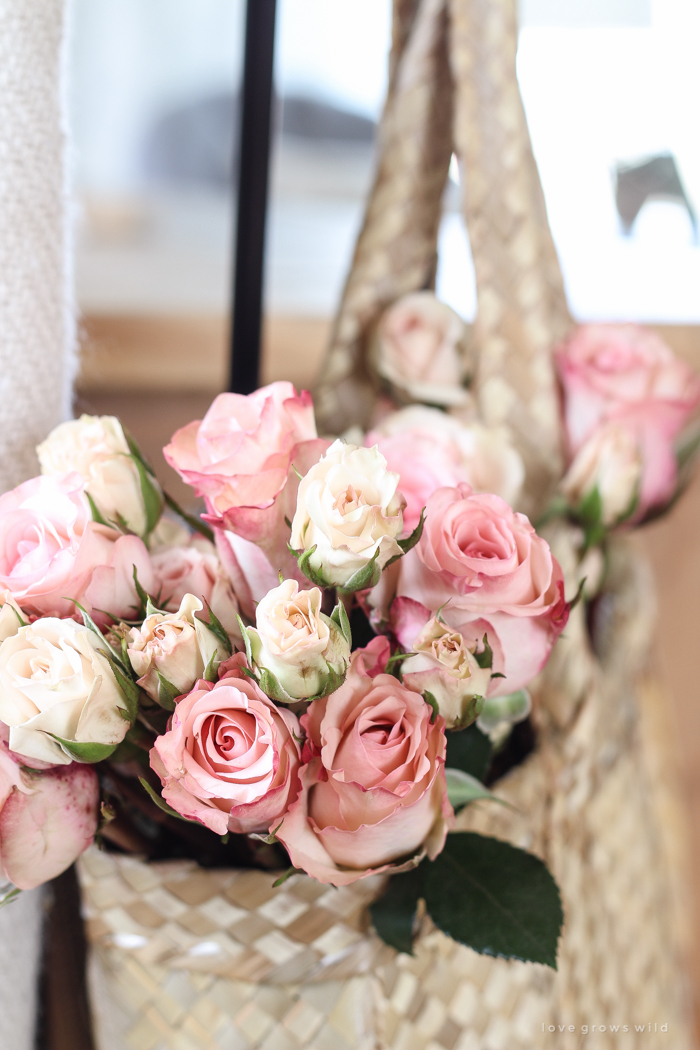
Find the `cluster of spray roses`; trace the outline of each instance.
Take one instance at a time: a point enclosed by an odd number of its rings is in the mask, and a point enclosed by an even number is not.
[[[280,381],[247,397],[225,393],[216,398],[205,418],[178,431],[164,451],[167,460],[205,501],[202,518],[189,518],[166,496],[135,444],[114,417],[84,417],[57,427],[37,450],[43,473],[0,498],[0,777],[0,855],[6,877],[20,888],[31,887],[62,871],[112,816],[103,790],[104,770],[134,770],[124,756],[138,751],[145,800],[215,833],[277,838],[296,867],[337,886],[385,869],[400,870],[440,851],[453,818],[445,774],[446,730],[468,726],[499,698],[523,688],[545,663],[568,614],[561,572],[546,543],[511,505],[522,482],[522,462],[504,434],[416,405],[386,416],[360,444],[318,438],[310,396]],[[353,651],[349,618],[361,611],[379,633],[369,644]]]

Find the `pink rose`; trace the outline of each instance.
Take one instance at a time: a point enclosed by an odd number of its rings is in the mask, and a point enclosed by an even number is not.
[[[168,732],[157,738],[150,756],[151,765],[161,778],[164,799],[183,816],[200,822],[217,834],[267,832],[274,828],[299,792],[300,730],[297,718],[288,710],[276,707],[242,671],[246,661],[241,653],[222,665],[223,677],[215,684],[200,679],[193,691],[178,701]]]
[[[274,583],[269,583],[261,593],[258,584],[259,573],[276,582],[280,569],[287,578],[303,580],[286,546],[288,535],[283,519],[294,515],[298,485],[297,471],[303,475],[319,458],[330,442],[317,438],[311,398],[307,391],[298,396],[290,382],[276,382],[247,396],[225,393],[216,398],[203,420],[191,423],[174,434],[171,443],[164,450],[165,459],[197,493],[205,498],[208,513],[206,519],[215,526],[220,554],[245,611],[252,616],[254,605]],[[257,544],[260,550],[254,555],[261,567],[248,576],[248,557],[236,551],[237,541],[238,537],[245,544]]]
[[[672,442],[700,403],[700,379],[686,363],[677,358],[654,332],[632,325],[589,325],[578,328],[556,353],[556,361],[564,395],[564,412],[570,455],[574,455],[585,441],[602,422],[634,412],[649,430],[656,432],[663,441]]]
[[[293,865],[302,869],[318,881],[340,886],[388,869],[398,858],[428,856],[432,859],[441,851],[453,813],[447,797],[444,769],[445,745],[444,721],[439,715],[431,725],[432,711],[420,694],[403,687],[394,676],[378,671],[377,660],[381,653],[385,664],[389,649],[385,639],[375,639],[367,648],[367,661],[373,676],[366,672],[364,650],[356,650],[345,683],[326,699],[314,701],[302,720],[309,738],[305,753],[307,761],[301,772],[302,794],[290,807],[276,836],[287,848]]]
[[[428,501],[425,530],[419,544],[401,560],[396,597],[391,607],[392,626],[402,646],[410,651],[419,633],[438,609],[446,624],[460,633],[469,649],[486,634],[494,656],[492,670],[507,677],[492,679],[488,696],[511,694],[527,685],[543,667],[568,617],[562,570],[544,539],[537,535],[529,520],[495,495],[474,494],[467,484],[438,490]]]
[[[76,763],[45,771],[28,770],[17,765],[4,747],[0,751],[0,866],[6,878],[22,890],[31,889],[61,874],[92,843],[97,827],[99,788],[97,777],[91,766]]]
[[[401,491],[407,503],[403,517],[405,535],[409,535],[419,522],[420,514],[428,499],[437,488],[465,483],[471,484],[475,490],[495,493],[513,505],[519,495],[524,477],[524,468],[521,457],[510,441],[504,428],[488,428],[478,423],[466,423],[437,409],[415,404],[388,415],[365,437],[365,444],[370,447],[376,444],[386,460],[389,470],[399,473]]]
[[[141,602],[136,590],[134,575],[135,569],[141,587],[149,594],[155,594],[156,582],[149,553],[142,539],[136,536],[115,534],[116,539],[105,564],[96,567],[84,595],[83,604],[91,611],[96,622],[103,627],[111,622],[110,614],[113,618],[130,620],[136,618]]]
[[[93,522],[80,475],[72,474],[37,477],[0,496],[0,589],[6,589],[23,609],[39,615],[71,616],[75,610],[72,600],[82,601],[98,566],[108,566],[134,544],[147,555],[142,541],[132,537],[121,537],[117,531]],[[97,600],[98,608],[110,608]],[[114,547],[121,543],[118,556]]]
[[[239,636],[237,620],[238,604],[229,579],[222,566],[214,546],[203,538],[193,538],[187,546],[163,547],[154,552],[151,557],[155,581],[155,593],[159,595],[158,602],[169,611],[177,611],[185,594],[193,594],[211,608],[229,635]]]

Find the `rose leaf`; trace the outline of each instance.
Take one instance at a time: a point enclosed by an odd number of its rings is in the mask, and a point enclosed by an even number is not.
[[[145,536],[149,536],[156,526],[162,514],[164,501],[162,490],[155,477],[147,468],[141,455],[136,455],[132,452],[130,457],[135,465],[139,475],[140,484],[146,519]]]
[[[422,695],[425,701],[432,709],[432,714],[430,720],[432,725],[439,714],[439,705],[434,695],[428,691],[424,691]]]
[[[563,911],[558,887],[547,867],[539,858],[504,841],[472,832],[449,833],[444,849],[434,862],[426,865],[424,894],[428,913],[435,924],[450,937],[482,954],[542,963],[557,970],[557,946],[563,921]]]
[[[200,824],[199,821],[189,819],[183,816],[167,804],[154,790],[145,778],[139,777],[139,782],[156,806],[162,811],[168,815],[188,823]]]
[[[492,744],[488,736],[480,730],[478,724],[474,723],[462,731],[451,731],[446,734],[447,741],[446,766],[454,769],[458,769],[482,781],[486,775],[491,760],[492,750]]]
[[[473,802],[481,800],[488,800],[498,802],[511,808],[510,804],[492,793],[475,777],[458,769],[446,768],[445,773],[449,801],[456,811]]]
[[[373,924],[378,935],[385,943],[402,953],[413,954],[413,943],[416,932],[418,905],[424,891],[425,865],[421,865],[407,872],[391,877],[384,895],[370,905],[370,912]]]
[[[160,706],[166,710],[171,711],[175,710],[175,700],[183,693],[176,687],[158,671],[156,671],[159,683],[158,694],[158,702]]]
[[[172,510],[196,532],[202,535],[211,542],[214,542],[214,531],[197,516],[191,515],[182,509],[173,497],[164,491],[163,495],[166,505]]]

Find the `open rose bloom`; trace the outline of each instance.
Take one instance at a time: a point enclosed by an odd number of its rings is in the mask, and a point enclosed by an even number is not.
[[[219,394],[204,418],[179,429],[163,452],[203,505],[192,515],[164,493],[133,441],[113,417],[86,417],[56,429],[40,447],[43,474],[0,496],[0,866],[17,887],[29,887],[62,871],[99,833],[104,844],[155,858],[191,856],[205,864],[298,870],[325,884],[343,886],[379,873],[406,875],[416,894],[458,840],[453,811],[489,794],[470,773],[464,754],[503,745],[517,720],[531,718],[531,737],[539,724],[537,679],[566,625],[573,596],[544,535],[516,508],[527,480],[523,460],[507,427],[486,426],[476,417],[465,385],[462,322],[429,292],[394,303],[380,323],[379,372],[412,403],[377,416],[372,429],[349,440],[318,438],[311,396],[279,381],[248,395]],[[700,398],[700,382],[654,337],[626,327],[581,329],[557,352],[568,460],[553,510],[582,524],[581,572],[604,581],[607,532],[634,522],[671,500],[679,482],[679,445]]]

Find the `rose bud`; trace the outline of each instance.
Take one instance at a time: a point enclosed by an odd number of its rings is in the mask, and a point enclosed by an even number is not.
[[[401,556],[403,549],[397,541],[403,530],[402,511],[406,501],[398,490],[399,475],[388,470],[385,458],[376,448],[362,448],[337,440],[301,480],[297,500],[297,507],[292,524],[291,547],[300,552],[299,565],[312,581],[320,586],[335,586],[348,591],[362,589],[377,583],[381,571],[390,559]]]
[[[267,594],[257,606],[255,628],[246,629],[254,666],[259,675],[259,683],[264,692],[276,700],[290,702],[324,696],[333,691],[341,684],[350,660],[350,632],[347,616],[343,616],[338,606],[337,621],[321,613],[322,593],[320,589],[300,590],[296,581],[286,580]]]
[[[106,647],[92,631],[70,619],[43,618],[19,629],[15,635],[5,639],[0,646],[0,719],[10,727],[9,746],[17,754],[56,765],[67,765],[74,759],[81,761],[97,761],[108,756],[124,737],[129,727],[128,705],[105,655]]]
[[[487,696],[509,695],[526,686],[545,665],[556,640],[568,620],[568,606],[565,600],[563,573],[545,540],[537,534],[525,515],[515,512],[498,496],[473,493],[468,485],[439,489],[428,500],[425,529],[418,545],[400,561],[396,596],[389,610],[393,629],[402,647],[412,652],[417,636],[437,611],[448,626],[461,634],[467,645],[481,644],[485,634],[492,659],[492,676]]]
[[[0,869],[8,880],[22,890],[31,889],[61,874],[92,844],[98,823],[99,786],[95,771],[86,765],[76,763],[42,772],[19,767],[3,749],[0,754]]]
[[[144,475],[132,453],[119,420],[112,416],[97,417],[83,414],[78,420],[67,421],[54,428],[43,443],[36,448],[43,475],[58,475],[75,471],[82,476],[87,494],[97,515],[96,520],[128,530],[140,536],[146,536],[154,526],[162,508],[162,497],[159,489],[150,474]],[[152,491],[154,507],[148,513],[144,497],[144,486]]]
[[[506,429],[502,427],[488,427],[476,422],[463,423],[457,418],[437,409],[419,405],[411,405],[388,415],[365,438],[366,447],[376,445],[387,460],[388,469],[400,475],[401,491],[407,502],[403,513],[404,533],[410,533],[417,525],[428,499],[437,488],[468,482],[476,492],[496,493],[513,506],[517,500],[524,478],[524,465],[520,455],[511,442]]]
[[[467,644],[460,633],[450,628],[440,619],[433,617],[424,627],[413,643],[413,655],[402,662],[402,679],[405,685],[423,694],[429,694],[436,701],[439,714],[444,718],[448,728],[464,728],[473,722],[481,712],[490,684],[491,668],[480,666],[477,643]]]
[[[379,374],[390,382],[399,394],[408,399],[436,404],[457,405],[465,403],[469,397],[463,385],[466,375],[463,347],[467,329],[460,316],[428,290],[404,295],[384,313],[377,328],[374,351],[375,364]]]
[[[185,594],[176,613],[155,612],[146,617],[140,628],[132,627],[127,640],[129,661],[138,678],[138,684],[157,702],[169,706],[177,696],[189,692],[197,681],[206,675],[211,680],[215,680],[219,664],[231,654],[231,645],[225,646],[220,638],[196,614],[204,611],[204,604],[192,594]]]
[[[614,526],[629,518],[638,510],[643,472],[642,455],[634,428],[625,425],[624,421],[620,420],[604,424],[591,435],[579,450],[561,484],[561,489],[574,511],[589,508],[588,516],[597,519],[590,523]],[[658,492],[659,502],[672,494],[675,481],[675,462],[672,460],[671,493],[664,484]]]
[[[300,729],[297,718],[287,709],[277,708],[243,672],[245,658],[237,653],[226,665],[226,673],[216,684],[200,681],[195,690],[179,700],[173,713],[171,727],[164,735],[157,738],[150,757],[151,765],[162,781],[164,800],[185,818],[198,821],[219,835],[227,833],[262,833],[274,830],[299,791]]]
[[[444,722],[421,697],[375,666],[377,651],[388,646],[385,639],[375,639],[367,648],[371,675],[365,666],[363,649],[355,652],[344,684],[331,696],[314,702],[302,719],[308,738],[309,760],[301,771],[302,793],[291,806],[276,834],[288,850],[293,865],[321,882],[340,886],[388,869],[405,870],[427,854],[432,860],[442,849],[452,812],[447,796],[444,770],[445,746]]]

